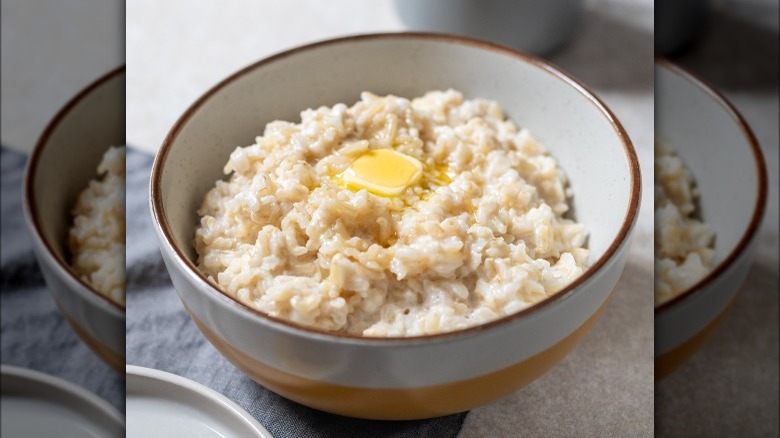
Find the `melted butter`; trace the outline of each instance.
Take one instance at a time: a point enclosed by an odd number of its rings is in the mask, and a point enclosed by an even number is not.
[[[423,164],[415,158],[390,149],[375,149],[367,152],[355,159],[347,170],[337,176],[350,190],[357,190],[364,189],[372,193],[383,196],[396,196],[402,194],[408,187],[418,183],[423,176]]]
[[[436,182],[440,183],[440,185],[445,185],[449,184],[452,180],[449,174],[449,167],[445,164],[435,165],[436,173]]]

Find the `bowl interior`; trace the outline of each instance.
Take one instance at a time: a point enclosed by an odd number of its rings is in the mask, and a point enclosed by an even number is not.
[[[724,101],[700,82],[677,68],[663,63],[656,64],[655,81],[655,125],[656,139],[665,143],[677,152],[693,175],[700,193],[699,204],[702,217],[715,234],[716,263],[722,261],[733,251],[749,228],[759,202],[761,182],[758,161],[752,150],[751,135]]]
[[[498,101],[510,119],[520,128],[527,128],[558,160],[568,177],[574,192],[574,214],[588,229],[591,264],[604,255],[621,230],[629,209],[632,185],[631,160],[618,128],[600,108],[599,103],[582,92],[578,86],[537,61],[496,47],[454,38],[413,35],[382,35],[371,37],[358,37],[327,42],[281,54],[238,73],[211,91],[182,118],[169,137],[170,144],[161,161],[159,184],[163,215],[175,243],[192,260],[196,259],[192,243],[198,219],[196,213],[206,191],[213,187],[215,180],[226,178],[222,170],[233,148],[252,144],[268,122],[278,119],[300,121],[299,114],[303,109],[342,102],[350,105],[358,100],[360,92],[388,93],[413,98],[431,90],[453,88],[460,90],[468,98],[484,98]]]
[[[29,199],[35,221],[44,241],[54,254],[65,266],[69,266],[68,235],[73,219],[70,212],[79,194],[97,174],[97,167],[105,151],[112,145],[125,145],[124,99],[125,95],[125,73],[124,69],[97,82],[68,104],[48,127],[32,158],[31,166]]]

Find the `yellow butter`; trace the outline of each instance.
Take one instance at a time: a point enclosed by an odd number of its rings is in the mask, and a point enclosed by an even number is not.
[[[423,164],[415,158],[389,149],[376,149],[365,153],[352,162],[349,168],[338,176],[350,189],[365,189],[372,193],[384,196],[395,196],[403,193],[406,188],[419,182],[423,173]]]

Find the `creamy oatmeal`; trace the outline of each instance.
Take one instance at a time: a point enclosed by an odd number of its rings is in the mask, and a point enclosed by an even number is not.
[[[69,234],[69,247],[71,252],[73,268],[82,279],[89,283],[92,287],[118,304],[124,305],[125,300],[125,147],[111,147],[105,153],[97,169],[98,177],[90,182],[86,189],[80,194],[72,211],[74,222]]]
[[[714,257],[713,242],[713,235],[707,224],[698,219],[696,203],[698,195],[693,176],[686,168],[682,160],[665,144],[658,142],[655,146],[655,245],[655,304],[660,304],[674,297],[695,284],[711,271]]]
[[[564,217],[572,194],[562,171],[540,143],[506,119],[498,103],[481,99],[467,100],[456,90],[430,92],[412,100],[390,95],[382,97],[366,92],[351,108],[344,104],[302,111],[300,124],[278,120],[268,124],[254,145],[236,148],[224,169],[230,180],[218,182],[206,195],[197,213],[202,217],[194,239],[199,269],[229,294],[249,306],[276,317],[324,330],[367,336],[413,336],[450,331],[480,324],[519,311],[563,288],[583,272],[587,257],[583,225]]]

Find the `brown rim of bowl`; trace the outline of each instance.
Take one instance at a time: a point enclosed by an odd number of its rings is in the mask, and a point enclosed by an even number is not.
[[[758,142],[749,126],[743,117],[726,97],[709,83],[697,75],[685,69],[679,65],[665,58],[656,57],[655,64],[675,73],[706,93],[721,106],[740,128],[746,139],[752,152],[757,173],[757,199],[749,225],[734,248],[712,271],[699,281],[679,294],[655,307],[656,315],[669,309],[683,301],[700,294],[704,288],[727,270],[743,252],[756,235],[763,217],[766,205],[768,185],[768,180],[764,158]]]
[[[400,32],[354,35],[315,42],[275,54],[249,65],[230,75],[211,88],[195,101],[176,122],[166,137],[155,159],[151,175],[150,196],[153,218],[168,246],[172,248],[185,270],[211,289],[219,296],[226,297],[236,306],[258,316],[263,320],[312,335],[322,335],[336,339],[360,341],[367,343],[399,342],[408,343],[417,341],[438,340],[483,331],[529,314],[571,295],[579,285],[590,279],[615,253],[624,242],[637,217],[640,196],[641,182],[638,160],[630,139],[621,124],[603,102],[580,82],[550,63],[534,56],[494,43],[461,36],[422,32]],[[620,230],[604,254],[580,276],[563,289],[523,310],[486,323],[458,330],[436,334],[407,337],[369,337],[324,331],[265,314],[238,301],[204,276],[173,240],[165,218],[160,187],[165,159],[172,144],[183,127],[198,109],[212,96],[224,87],[247,73],[265,65],[301,52],[330,45],[357,41],[378,40],[383,39],[420,39],[459,44],[485,49],[529,63],[558,78],[584,95],[602,114],[612,126],[621,142],[628,162],[631,180],[631,188],[628,208]]]
[[[35,236],[45,247],[47,251],[54,259],[57,265],[72,278],[92,293],[121,312],[126,314],[126,308],[107,297],[78,276],[68,264],[54,250],[41,231],[33,186],[40,156],[52,133],[58,126],[64,117],[86,96],[109,80],[126,72],[124,65],[114,69],[95,80],[68,101],[56,114],[48,124],[39,138],[29,158],[23,182],[23,194],[35,232]]]

